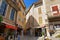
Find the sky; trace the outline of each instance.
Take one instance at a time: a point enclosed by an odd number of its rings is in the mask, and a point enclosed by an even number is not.
[[[29,8],[32,4],[33,3],[39,1],[37,0],[24,0],[24,2],[26,6],[26,8]]]

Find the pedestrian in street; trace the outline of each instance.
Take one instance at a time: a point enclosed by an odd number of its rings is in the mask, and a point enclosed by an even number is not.
[[[11,35],[10,40],[13,40],[12,36]]]
[[[18,40],[17,35],[16,33],[15,38],[15,40]]]
[[[20,34],[18,32],[17,36],[18,40],[20,40]]]

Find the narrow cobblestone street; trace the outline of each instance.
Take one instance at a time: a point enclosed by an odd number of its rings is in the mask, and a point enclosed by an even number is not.
[[[24,36],[25,37],[20,37],[21,40],[44,40],[40,37],[36,37]]]
[[[44,40],[44,37],[34,37],[26,36],[22,37],[21,35],[20,39],[23,40]],[[49,37],[52,39],[50,40],[60,40],[60,38]]]
[[[52,40],[60,40],[60,38],[57,38],[51,37]]]

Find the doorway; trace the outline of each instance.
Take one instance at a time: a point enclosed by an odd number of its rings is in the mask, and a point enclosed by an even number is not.
[[[42,36],[42,28],[35,28],[35,36],[40,37]]]

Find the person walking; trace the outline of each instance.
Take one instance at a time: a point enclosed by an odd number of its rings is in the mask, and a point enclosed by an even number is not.
[[[11,35],[10,40],[13,40],[13,37]]]
[[[17,35],[16,33],[15,38],[15,40],[18,40]]]
[[[18,32],[17,36],[18,40],[20,40],[20,34]]]

